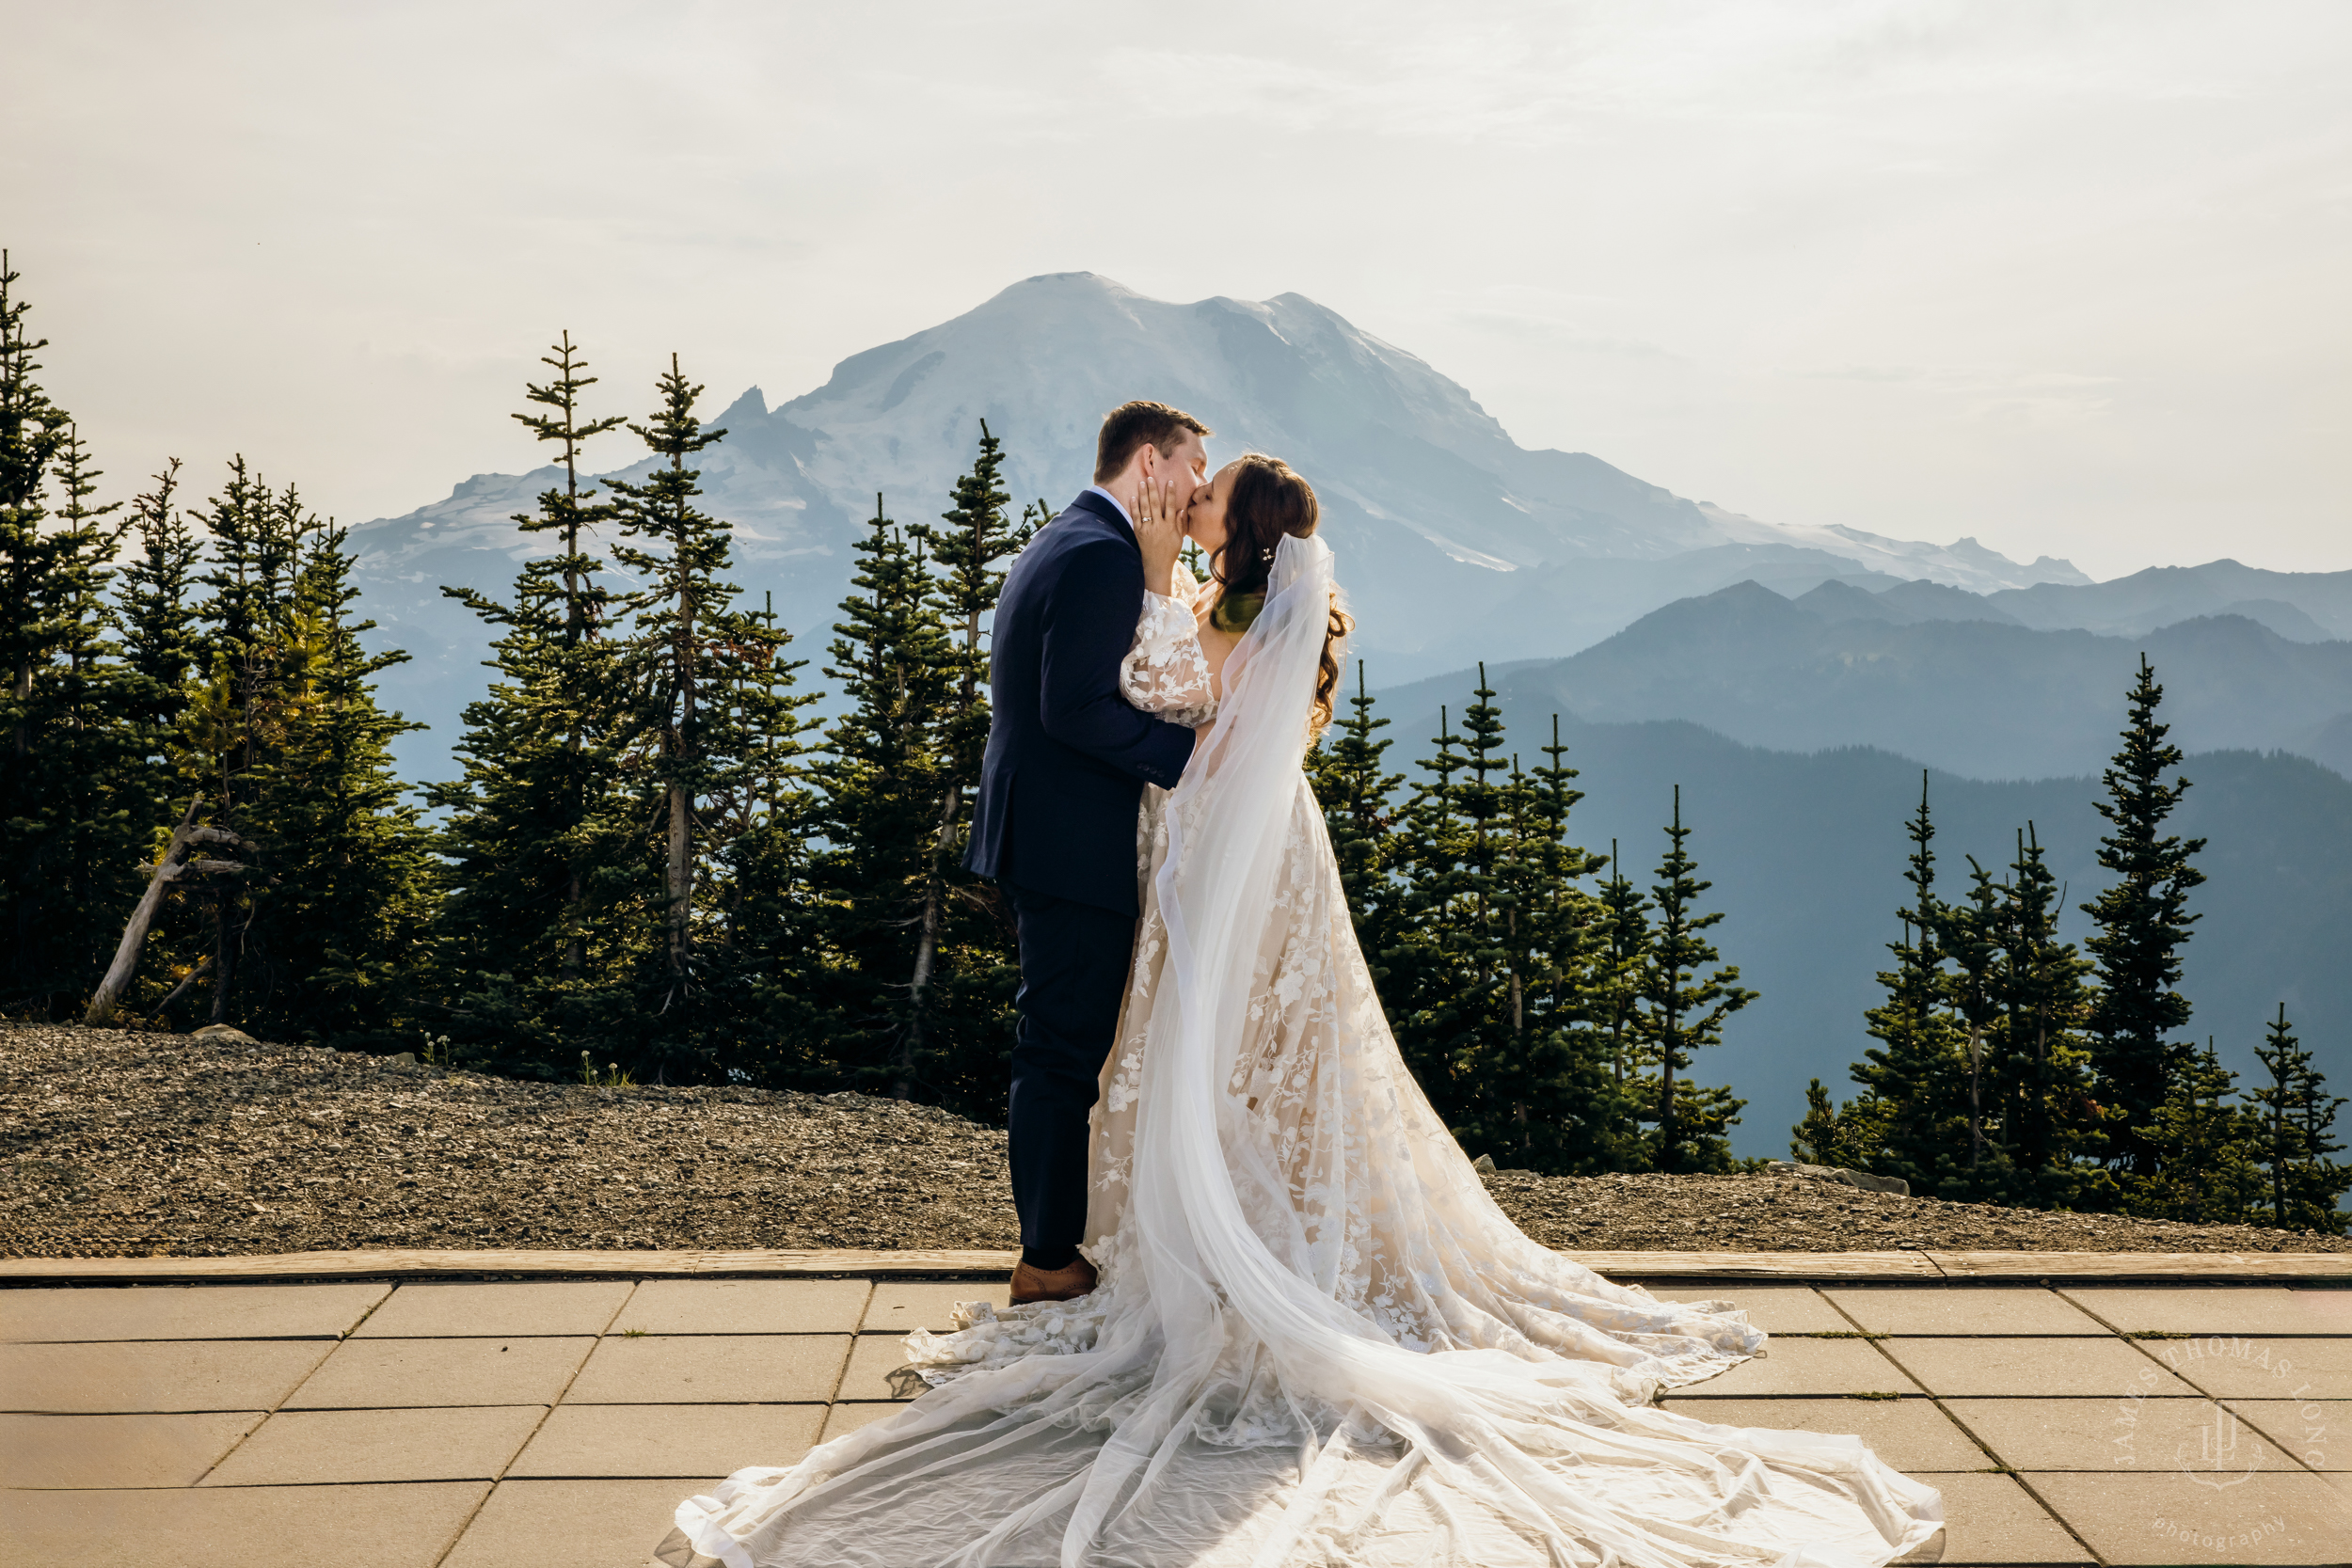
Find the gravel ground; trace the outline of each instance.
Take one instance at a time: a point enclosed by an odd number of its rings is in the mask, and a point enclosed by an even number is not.
[[[822,1247],[1008,1249],[1015,1245],[1003,1133],[930,1108],[847,1094],[824,1096],[742,1089],[577,1086],[520,1083],[314,1049],[228,1044],[173,1036],[20,1024],[0,1027],[0,1256],[220,1255],[368,1247],[662,1249]],[[1502,1207],[1533,1238],[1554,1246],[1598,1250],[1869,1250],[1905,1247],[2102,1251],[2351,1251],[2352,1238],[2038,1212],[1889,1196],[1808,1178],[1772,1176],[1546,1178],[1505,1172],[1489,1182]]]

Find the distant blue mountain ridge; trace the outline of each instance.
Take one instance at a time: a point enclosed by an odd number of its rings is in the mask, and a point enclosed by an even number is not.
[[[815,676],[849,579],[850,546],[879,492],[898,519],[935,515],[973,452],[982,418],[1007,444],[1012,491],[1059,506],[1086,483],[1100,414],[1129,396],[1156,396],[1197,412],[1217,431],[1213,456],[1250,448],[1284,454],[1315,483],[1359,628],[1355,641],[1404,759],[1425,752],[1442,705],[1464,702],[1484,658],[1520,747],[1539,745],[1558,711],[1589,797],[1575,812],[1576,836],[1597,849],[1618,838],[1634,874],[1656,862],[1671,788],[1680,784],[1725,953],[1763,994],[1700,1073],[1752,1099],[1733,1143],[1744,1154],[1784,1154],[1811,1075],[1845,1092],[1901,893],[1902,821],[1930,766],[1952,887],[1964,881],[1963,851],[1998,865],[2032,819],[2077,904],[2097,889],[2095,795],[2138,657],[2155,663],[2192,780],[2181,831],[2210,836],[2185,986],[2229,1065],[2246,1070],[2263,1017],[2285,1000],[2337,1085],[2352,1078],[2352,973],[2335,952],[2352,915],[2352,573],[2279,574],[2223,560],[2093,583],[2062,561],[2012,562],[1969,538],[1940,546],[1849,528],[1767,523],[1649,484],[1590,454],[1520,449],[1459,385],[1306,298],[1160,303],[1086,273],[1026,279],[958,319],[843,360],[824,386],[772,408],[755,387],[712,416],[729,435],[703,456],[709,510],[734,524],[740,584],[773,602]],[[503,594],[518,563],[548,545],[513,524],[560,475],[545,468],[471,477],[440,500],[352,531],[373,642],[416,656],[385,675],[384,700],[433,727],[400,743],[405,779],[445,779],[463,705],[484,689],[486,637],[441,584]],[[613,435],[589,455],[634,476],[647,467]],[[629,384],[615,366],[597,364],[604,393]],[[643,411],[618,394],[590,413]]]

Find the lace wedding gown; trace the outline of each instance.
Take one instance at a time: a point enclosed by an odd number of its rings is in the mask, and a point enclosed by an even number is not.
[[[1289,1568],[1327,1565],[1875,1568],[1927,1544],[1941,1530],[1940,1494],[1887,1467],[1855,1436],[1716,1425],[1649,1402],[1763,1353],[1767,1337],[1727,1302],[1663,1302],[1534,1244],[1501,1212],[1402,1064],[1357,945],[1323,818],[1300,767],[1333,579],[1329,547],[1312,537],[1281,542],[1263,610],[1226,663],[1221,702],[1211,700],[1187,606],[1151,594],[1122,685],[1139,703],[1206,727],[1177,789],[1149,792],[1138,832],[1146,895],[1130,987],[1096,1117],[1088,1250],[1103,1272],[1098,1290],[1073,1303],[960,1309],[958,1332],[911,1336],[910,1358],[932,1388],[896,1415],[819,1447],[795,1466],[746,1468],[681,1508],[660,1564]]]

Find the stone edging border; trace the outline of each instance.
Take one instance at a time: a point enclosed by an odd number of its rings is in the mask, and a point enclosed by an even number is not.
[[[871,1274],[944,1276],[1009,1274],[1017,1255],[1010,1252],[828,1249],[701,1251],[481,1250],[327,1251],[235,1257],[0,1259],[0,1286],[37,1284],[124,1284],[350,1278],[424,1278],[496,1275],[511,1276],[778,1276]],[[1951,1252],[1922,1250],[1841,1253],[1565,1251],[1562,1254],[1607,1275],[1657,1278],[1872,1281],[2131,1280],[2201,1282],[2317,1280],[2352,1282],[2352,1253],[2121,1253],[1994,1251]]]

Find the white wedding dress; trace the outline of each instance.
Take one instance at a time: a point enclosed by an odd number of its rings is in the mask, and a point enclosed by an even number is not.
[[[909,1358],[933,1387],[896,1415],[820,1446],[795,1466],[746,1468],[681,1508],[660,1564],[1264,1568],[1336,1565],[1873,1568],[1926,1545],[1941,1531],[1940,1494],[1885,1465],[1855,1436],[1716,1425],[1649,1402],[1763,1353],[1767,1338],[1726,1302],[1665,1303],[1533,1243],[1502,1215],[1403,1065],[1356,942],[1323,818],[1300,766],[1333,583],[1330,549],[1311,537],[1281,542],[1263,610],[1225,665],[1222,701],[1211,702],[1188,609],[1151,595],[1123,685],[1136,701],[1207,726],[1175,791],[1149,791],[1139,835],[1146,895],[1131,984],[1096,1116],[1088,1250],[1103,1273],[1097,1291],[1071,1304],[962,1308],[957,1333],[912,1335]]]

